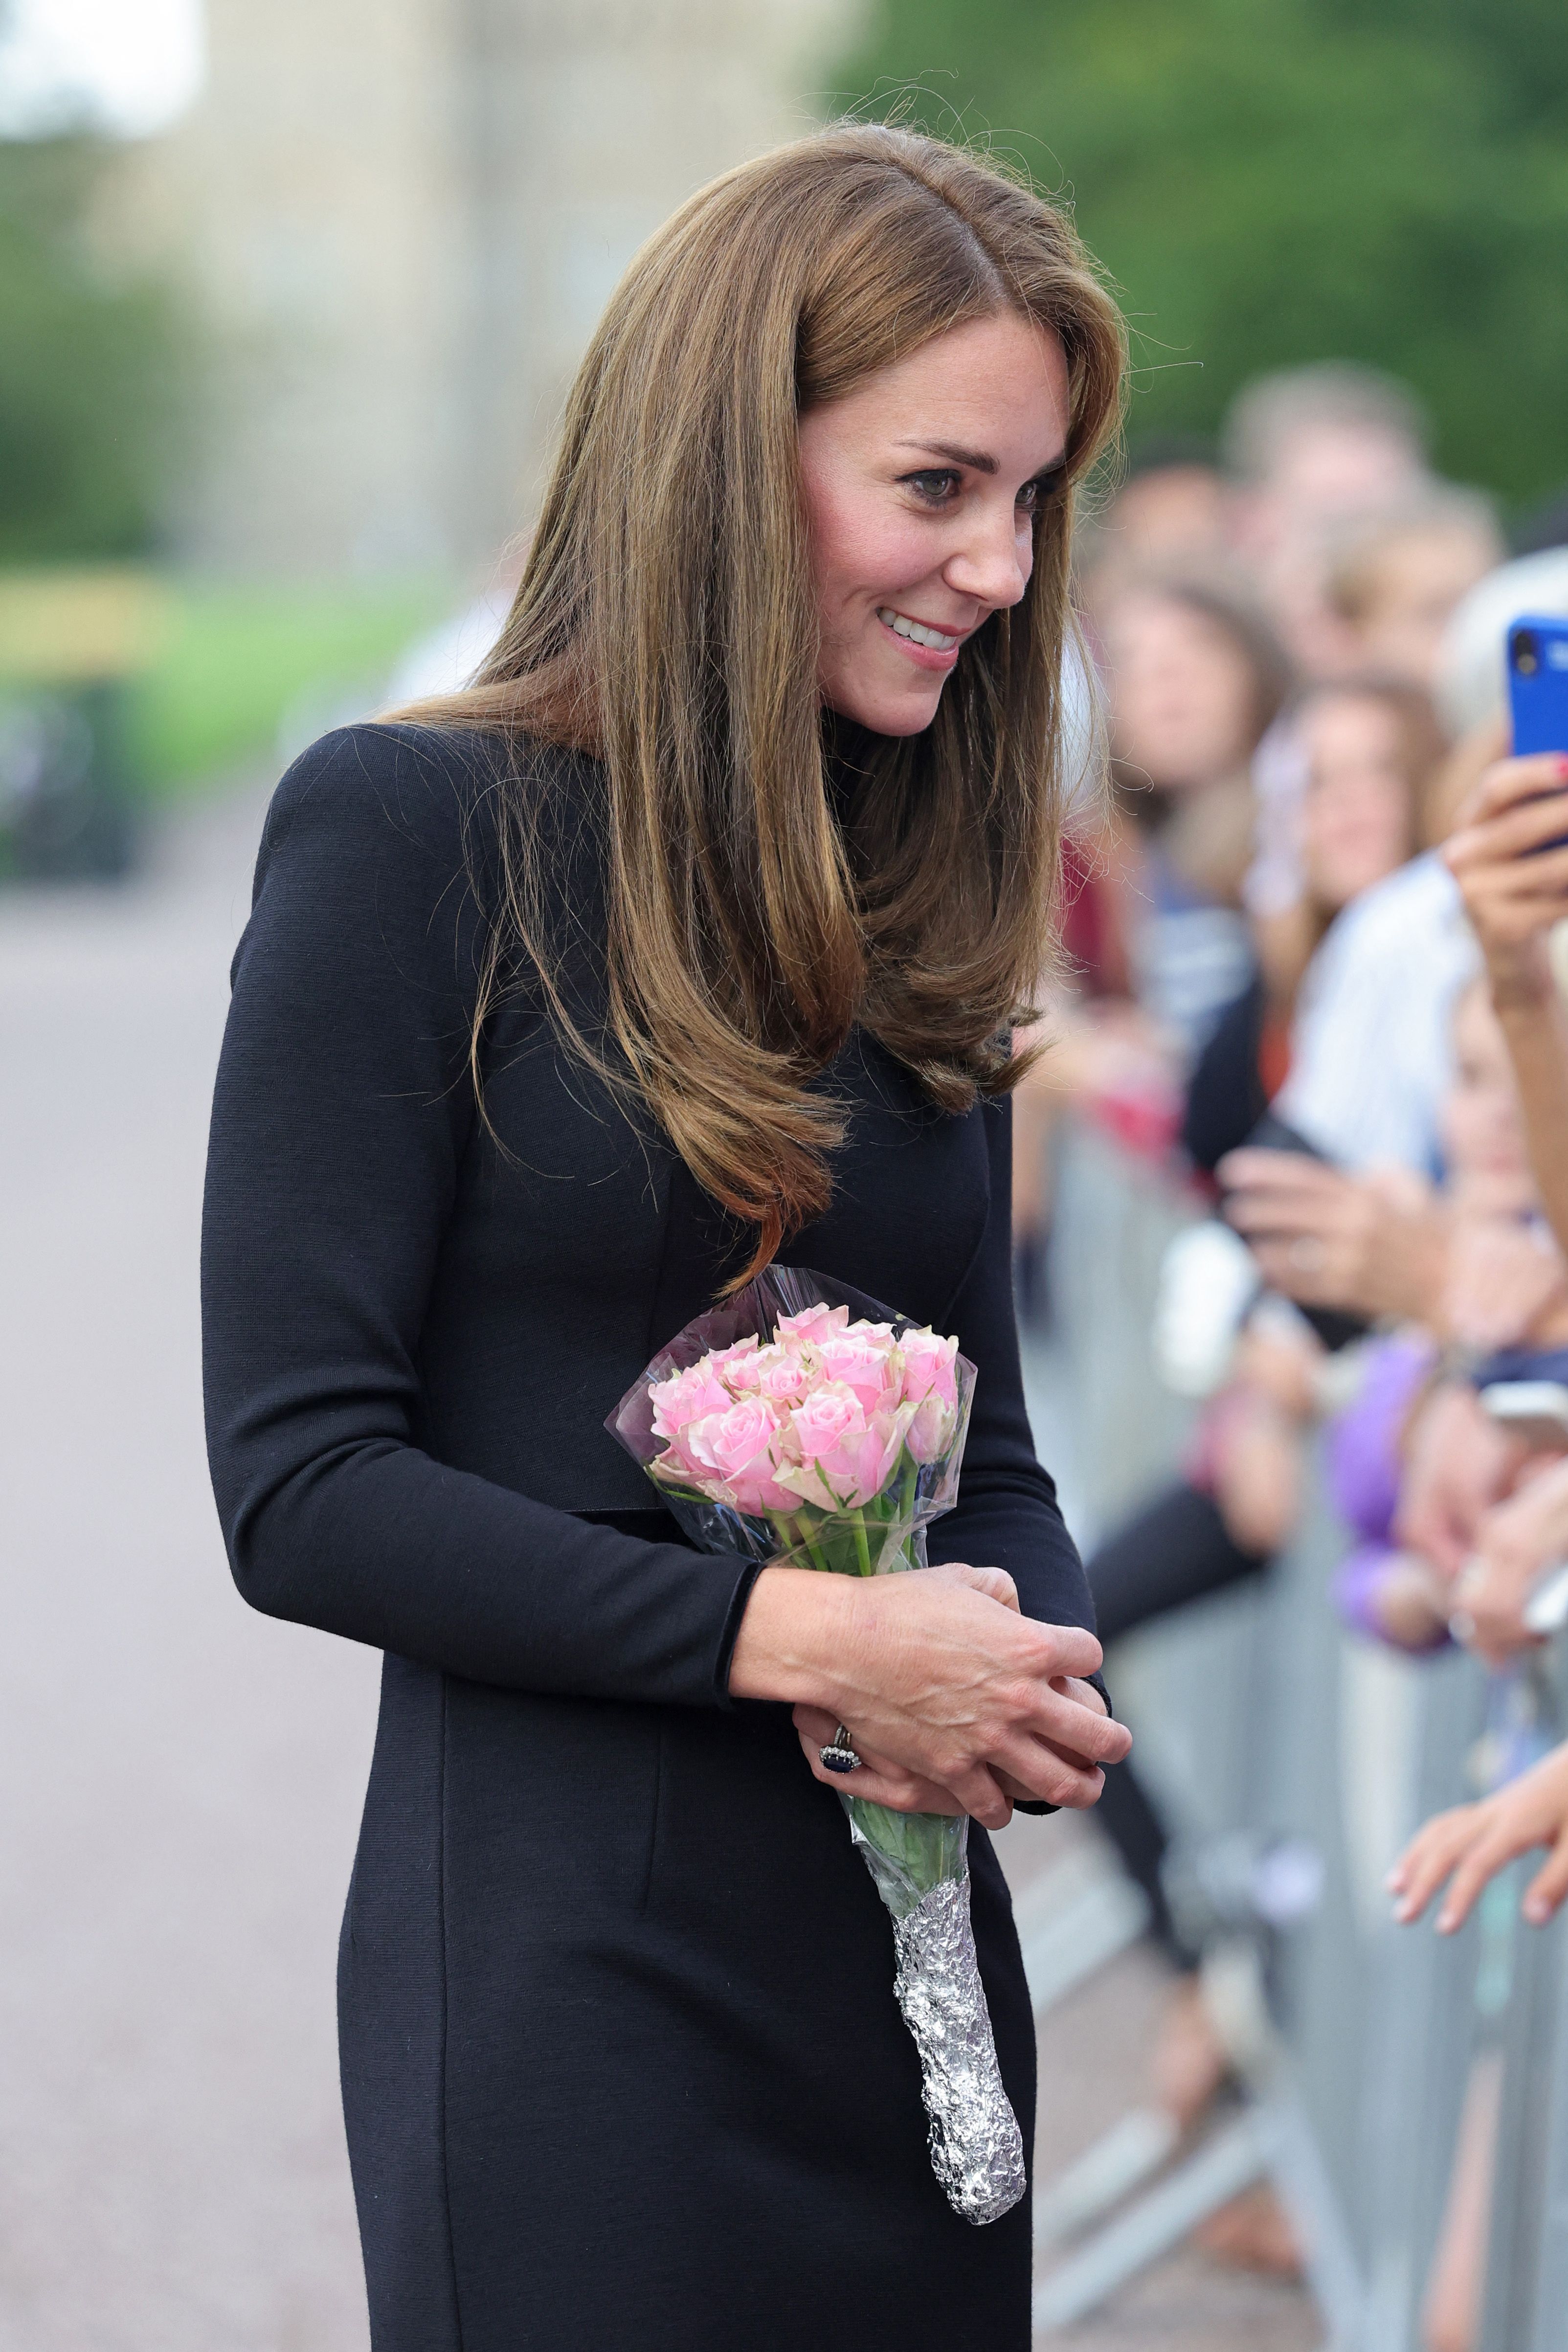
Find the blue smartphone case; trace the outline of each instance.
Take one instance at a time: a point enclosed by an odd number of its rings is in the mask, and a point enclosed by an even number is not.
[[[1515,757],[1552,751],[1568,753],[1568,618],[1525,614],[1510,625],[1507,642],[1508,676]]]

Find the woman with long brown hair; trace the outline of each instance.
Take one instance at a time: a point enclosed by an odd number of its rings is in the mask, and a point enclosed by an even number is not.
[[[1047,961],[1058,833],[1058,698],[1073,490],[1115,427],[1122,366],[1119,320],[1063,217],[978,159],[909,132],[856,125],[815,135],[702,190],[642,250],[610,305],[571,397],[562,453],[510,621],[473,688],[437,706],[327,738],[289,772],[269,813],[217,1087],[204,1243],[210,1454],[236,1578],[252,1603],[384,1649],[382,1717],[341,1949],[342,2083],[377,2352],[625,2343],[644,2347],[1028,2343],[1028,2210],[973,2230],[948,2208],[927,2164],[916,2059],[889,1992],[888,1927],[847,1841],[819,1749],[847,1725],[865,1796],[1002,1827],[1016,1803],[1090,1804],[1127,1735],[1105,1715],[1087,1590],[1024,1418],[1008,1277],[1008,1037]],[[980,1377],[958,1507],[937,1526],[930,1571],[863,1583],[694,1552],[602,1423],[649,1357],[699,1310],[780,1252],[959,1338]],[[982,1829],[971,1848],[976,1937],[1006,2087],[1028,2138],[1033,2115],[1032,2021],[1004,1884]]]

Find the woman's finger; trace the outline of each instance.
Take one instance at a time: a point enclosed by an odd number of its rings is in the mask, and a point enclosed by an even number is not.
[[[974,1565],[967,1563],[943,1563],[918,1572],[931,1580],[961,1584],[966,1588],[981,1591],[1019,1613],[1020,1606],[1016,1582],[1008,1572],[997,1567]]]
[[[1565,1825],[1549,1859],[1530,1884],[1521,1903],[1522,1916],[1533,1926],[1544,1926],[1553,1916],[1568,1895],[1568,1825]]]
[[[1493,763],[1485,771],[1458,814],[1458,827],[1469,828],[1518,804],[1550,792],[1568,780],[1568,758],[1555,751],[1507,758]]]
[[[1395,1916],[1404,1925],[1418,1917],[1477,1832],[1478,1805],[1455,1808],[1428,1822],[1412,1841],[1388,1875],[1386,1885],[1398,1899]]]
[[[1517,1843],[1501,1832],[1494,1819],[1459,1860],[1435,1921],[1438,1934],[1454,1934],[1464,1923],[1486,1885],[1521,1850]]]
[[[1077,1754],[1064,1752],[1048,1740],[1018,1737],[1006,1742],[994,1760],[1011,1781],[1025,1788],[1033,1799],[1081,1810],[1095,1804],[1103,1790],[1104,1773]]]
[[[802,1750],[814,1779],[840,1794],[858,1796],[895,1811],[926,1811],[955,1816],[967,1810],[952,1792],[886,1759],[863,1755],[861,1765],[849,1774],[836,1774],[822,1764],[820,1749],[826,1743],[803,1731],[798,1733]],[[993,1811],[993,1825],[1000,1827],[1010,1818],[1011,1805],[994,1787],[981,1793]]]
[[[1220,1184],[1228,1191],[1297,1189],[1310,1195],[1331,1188],[1342,1181],[1337,1171],[1306,1154],[1243,1146],[1225,1155],[1217,1164],[1215,1173]]]
[[[822,1711],[799,1705],[791,1711],[802,1749],[814,1778],[844,1794],[858,1796],[898,1811],[929,1811],[952,1815],[972,1811],[990,1827],[1004,1827],[1011,1815],[1011,1801],[984,1767],[974,1768],[968,1786],[975,1804],[963,1803],[954,1790],[912,1771],[856,1741],[862,1763],[852,1773],[836,1774],[821,1762],[821,1748],[832,1742],[838,1728],[837,1720]]]
[[[1082,1627],[1071,1624],[1052,1624],[1033,1621],[1027,1628],[1033,1642],[1028,1671],[1040,1677],[1042,1689],[1047,1690],[1051,1680],[1065,1677],[1086,1678],[1099,1671],[1103,1662],[1103,1650],[1096,1635]]]
[[[1131,1735],[1127,1727],[1103,1713],[1080,1705],[1047,1683],[1035,1688],[1023,1718],[1014,1727],[1007,1742],[997,1748],[997,1760],[1007,1762],[1012,1741],[1044,1743],[1087,1768],[1122,1760],[1131,1748]]]

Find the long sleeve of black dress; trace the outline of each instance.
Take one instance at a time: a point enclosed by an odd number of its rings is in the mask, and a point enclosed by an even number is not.
[[[209,1449],[221,1516],[239,1590],[256,1606],[461,1675],[532,1691],[726,1705],[729,1658],[754,1569],[589,1522],[437,1459],[422,1444],[421,1336],[479,1124],[466,1061],[477,982],[477,944],[458,799],[446,774],[415,757],[388,761],[381,733],[356,730],[307,754],[280,786],[266,824],[250,920],[234,961],[232,1007],[216,1086],[205,1203],[203,1262]],[[619,1391],[586,1403],[593,1433]],[[556,1341],[563,1377],[574,1360],[572,1332]]]

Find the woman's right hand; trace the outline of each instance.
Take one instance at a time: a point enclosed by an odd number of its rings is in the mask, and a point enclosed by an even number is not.
[[[811,1768],[826,1784],[904,1810],[962,1810],[992,1829],[1005,1826],[1016,1795],[1078,1808],[1093,1804],[1103,1786],[1100,1767],[1127,1755],[1131,1736],[1102,1712],[1099,1696],[1079,1679],[1097,1670],[1102,1654],[1097,1639],[1079,1627],[1046,1625],[1020,1615],[1012,1580],[999,1570],[952,1565],[861,1581],[784,1568],[764,1570],[753,1588],[734,1652],[730,1685],[735,1696],[787,1700],[818,1718],[845,1723],[867,1763],[855,1776],[830,1776],[803,1732]],[[950,1793],[952,1807],[927,1801],[932,1790]]]

